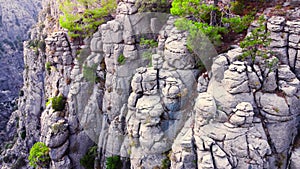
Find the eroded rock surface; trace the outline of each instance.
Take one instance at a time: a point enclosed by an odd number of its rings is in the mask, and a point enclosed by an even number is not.
[[[119,155],[127,168],[140,169],[162,168],[166,167],[179,169],[208,168],[228,169],[235,168],[294,168],[298,168],[299,148],[296,143],[299,119],[300,93],[298,54],[300,24],[298,19],[275,16],[268,19],[267,26],[273,40],[269,49],[277,53],[273,56],[279,58],[279,65],[271,69],[264,67],[260,61],[252,65],[248,62],[239,59],[243,49],[237,47],[214,57],[208,72],[202,73],[197,68],[198,57],[190,53],[187,47],[188,33],[177,29],[174,25],[176,18],[171,16],[159,16],[155,14],[138,15],[134,0],[119,2],[117,9],[117,14],[114,19],[100,26],[92,37],[81,42],[69,38],[64,30],[49,33],[45,39],[46,49],[38,53],[33,49],[25,48],[25,62],[28,67],[24,75],[25,84],[24,95],[19,101],[19,110],[14,113],[7,128],[12,129],[19,123],[18,133],[26,132],[25,138],[20,134],[15,144],[3,153],[5,157],[3,167],[10,168],[21,160],[25,160],[25,164],[18,168],[26,168],[29,148],[37,141],[42,141],[50,148],[51,168],[83,168],[79,161],[93,145],[98,144],[97,167],[104,168],[108,157]],[[63,110],[54,110],[50,101],[47,105],[46,100],[56,96],[63,96],[66,104]],[[158,40],[158,45],[151,48],[140,43],[142,37]],[[289,12],[294,16],[299,9],[295,8]],[[49,15],[57,15],[57,10],[52,10]],[[35,29],[36,36],[42,34]],[[19,152],[22,154],[21,158],[16,157]],[[52,25],[49,23],[46,30]],[[14,118],[20,119],[17,123]],[[163,25],[157,24],[163,21]]]

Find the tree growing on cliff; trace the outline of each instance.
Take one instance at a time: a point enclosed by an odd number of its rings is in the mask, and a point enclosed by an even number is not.
[[[83,37],[83,38],[91,35],[97,30],[98,26],[105,22],[115,10],[117,5],[115,0],[100,0],[102,1],[94,0],[78,0],[72,1],[68,0],[64,0],[60,5],[60,9],[63,13],[59,19],[60,26],[68,30],[69,36],[73,38]]]
[[[266,73],[262,73],[262,78],[261,83],[263,83],[263,80],[267,78],[270,72],[274,70],[277,66],[279,61],[277,57],[275,57],[273,52],[268,48],[271,42],[271,39],[269,38],[270,34],[267,30],[266,25],[266,20],[262,14],[257,21],[258,25],[256,28],[252,29],[249,35],[245,37],[246,38],[242,41],[241,41],[240,45],[243,51],[242,55],[240,57],[241,60],[247,60],[254,71],[254,67],[255,63],[259,67],[261,72],[265,72]]]
[[[214,0],[214,4],[210,5],[206,4],[203,0],[174,0],[172,3],[171,14],[183,17],[174,24],[180,29],[188,31],[191,37],[193,37],[195,33],[194,32],[198,31],[204,33],[215,46],[220,45],[224,35],[230,32],[240,33],[247,29],[253,18],[249,16],[241,16],[229,17],[218,5],[219,0]]]

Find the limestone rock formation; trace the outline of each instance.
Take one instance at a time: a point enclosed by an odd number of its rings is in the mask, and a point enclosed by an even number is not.
[[[299,8],[292,9],[288,12],[290,17],[273,16],[268,19],[267,26],[273,40],[269,50],[275,51],[274,56],[279,58],[279,65],[272,69],[263,67],[259,61],[252,64],[239,58],[243,51],[238,46],[212,58],[207,72],[201,72],[197,67],[197,61],[203,57],[192,54],[187,45],[188,33],[177,29],[174,24],[176,17],[154,13],[139,14],[134,0],[119,1],[115,18],[101,25],[91,37],[81,41],[69,38],[65,30],[59,29],[55,23],[45,19],[46,26],[41,30],[34,28],[32,40],[36,39],[45,43],[45,50],[30,47],[25,42],[24,59],[27,68],[24,72],[24,94],[18,101],[19,109],[13,113],[6,129],[18,135],[12,147],[8,146],[1,155],[0,168],[29,168],[27,157],[30,148],[36,141],[43,141],[50,149],[50,168],[68,168],[83,169],[84,167],[80,161],[86,154],[89,148],[97,144],[97,154],[94,168],[105,168],[109,158],[118,156],[124,168],[142,169],[163,168],[190,169],[203,168],[207,169],[256,168],[297,168],[299,164],[299,138],[298,133],[300,102],[299,61]],[[40,17],[42,18],[52,17],[57,19],[58,13],[56,1],[49,1],[52,10]],[[148,38],[158,42],[153,48],[141,43],[141,38]],[[54,26],[58,31],[47,32]],[[54,101],[58,96],[62,98],[58,103]]]
[[[23,91],[18,92],[21,88],[23,83],[22,74],[23,69],[24,71],[23,50],[23,41],[28,39],[30,35],[27,33],[32,26],[37,23],[38,13],[42,6],[40,1],[36,0],[31,1],[27,0],[15,1],[8,2],[4,0],[0,0],[0,65],[1,63],[0,72],[1,72],[0,79],[0,145],[5,140],[7,140],[8,135],[4,133],[9,133],[9,131],[5,131],[6,125],[9,119],[12,112],[16,109],[17,105],[16,98],[20,95],[24,95]]]

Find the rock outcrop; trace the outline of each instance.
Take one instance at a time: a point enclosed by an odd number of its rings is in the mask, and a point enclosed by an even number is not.
[[[16,109],[17,105],[16,98],[20,95],[24,95],[23,91],[19,92],[19,91],[23,84],[22,73],[24,69],[23,52],[23,41],[29,39],[29,34],[27,33],[32,26],[37,22],[38,13],[42,6],[40,1],[36,0],[32,1],[27,0],[17,1],[13,1],[7,4],[7,1],[1,0],[0,3],[0,65],[1,63],[0,72],[1,72],[0,79],[0,145],[4,141],[9,137],[6,133],[10,131],[5,131],[6,125],[9,119],[12,112]]]
[[[300,102],[300,87],[299,76],[300,72],[299,45],[300,25],[298,8],[289,11],[290,17],[273,16],[268,18],[267,27],[271,34],[272,42],[269,48],[280,61],[277,67],[264,67],[259,61],[254,64],[239,59],[243,49],[237,47],[214,57],[207,66],[209,71],[204,73],[197,68],[197,63],[203,56],[193,55],[187,46],[188,33],[177,29],[174,24],[176,18],[168,15],[153,13],[139,14],[133,0],[119,2],[115,18],[100,26],[93,36],[82,41],[69,38],[65,30],[46,32],[57,25],[49,20],[42,30],[32,29],[35,36],[31,37],[45,43],[45,49],[34,48],[25,43],[24,57],[26,68],[24,74],[24,95],[19,100],[19,109],[14,112],[7,127],[19,135],[14,144],[2,153],[1,168],[28,168],[28,151],[35,142],[42,141],[50,148],[49,154],[51,159],[50,168],[84,168],[80,161],[91,146],[98,145],[98,156],[96,157],[95,168],[104,168],[108,158],[114,156],[120,156],[124,168],[174,168],[178,169],[209,168],[227,169],[236,168],[298,168],[299,159],[298,133]],[[158,42],[157,46],[151,47],[141,43],[141,38],[148,38]],[[42,16],[57,19],[57,7]],[[61,108],[55,108],[53,99],[62,96]],[[210,48],[203,53],[214,52]],[[198,54],[200,47],[193,51]]]

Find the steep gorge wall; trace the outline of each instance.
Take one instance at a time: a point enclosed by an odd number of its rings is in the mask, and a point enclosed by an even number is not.
[[[133,1],[119,2],[115,19],[102,25],[92,38],[85,40],[84,44],[70,39],[64,30],[53,31],[56,24],[51,18],[57,18],[57,13],[51,10],[44,14],[46,26],[41,31],[37,26],[33,39],[45,40],[46,51],[28,46],[24,51],[24,59],[27,66],[24,73],[24,96],[19,98],[19,109],[14,113],[8,126],[18,138],[12,148],[7,149],[2,155],[2,168],[27,168],[28,164],[27,158],[30,147],[37,141],[41,141],[51,148],[50,153],[51,161],[50,168],[83,168],[78,162],[90,147],[97,143],[99,155],[96,163],[96,167],[105,168],[106,156],[119,155],[129,168],[162,168],[169,159],[172,168],[286,168],[289,164],[292,169],[298,167],[299,147],[293,146],[297,133],[299,110],[299,64],[299,36],[300,32],[299,9],[291,10],[290,19],[279,17],[268,18],[268,26],[273,40],[270,50],[276,51],[281,62],[278,68],[272,71],[262,69],[257,65],[252,67],[238,59],[242,49],[236,48],[214,58],[211,72],[202,75],[195,67],[198,58],[191,54],[187,48],[187,33],[176,29],[173,17],[152,14],[138,15]],[[148,58],[143,57],[143,53],[149,52],[140,45],[138,36],[142,34],[152,37],[158,37],[158,47],[151,50],[151,66]],[[56,111],[49,105],[45,104],[47,99],[61,94],[67,99],[64,111]],[[93,78],[87,78],[88,67]],[[46,62],[50,64],[50,70],[45,66]],[[120,62],[119,57],[124,57],[124,61]],[[269,76],[261,76],[267,72]]]
[[[28,31],[37,21],[37,17],[42,5],[40,1],[36,0],[32,1],[27,0],[13,1],[9,2],[2,0],[0,2],[0,62],[1,66],[0,71],[1,72],[0,79],[0,144],[4,141],[7,137],[5,130],[6,124],[12,112],[12,111],[16,109],[17,104],[15,100],[18,97],[20,88],[21,88],[23,83],[22,78],[22,73],[24,69],[23,54],[23,41],[29,39]]]

